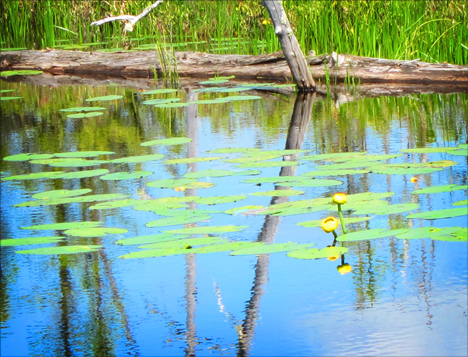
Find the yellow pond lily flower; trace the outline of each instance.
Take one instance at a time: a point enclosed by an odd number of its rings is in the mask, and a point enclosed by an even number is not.
[[[329,233],[335,231],[339,224],[338,220],[336,218],[332,217],[328,217],[324,219],[321,224],[322,229],[327,233]]]
[[[337,260],[340,256],[341,255],[333,255],[335,256],[331,256],[327,258],[328,260],[333,261]]]
[[[339,274],[343,275],[352,271],[352,266],[346,263],[337,267],[337,270],[341,273]]]
[[[336,193],[332,198],[333,202],[337,204],[345,204],[347,201],[347,195],[344,193]]]
[[[187,189],[184,187],[178,187],[174,188],[174,190],[179,192],[180,191],[184,191]]]
[[[417,177],[413,177],[409,180],[413,183],[415,183],[419,181]]]

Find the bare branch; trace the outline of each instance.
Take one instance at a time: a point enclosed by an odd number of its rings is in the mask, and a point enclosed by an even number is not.
[[[108,17],[91,23],[90,26],[99,26],[103,24],[109,22],[122,20],[127,21],[131,24],[130,25],[129,29],[131,32],[131,28],[140,20],[146,16],[154,9],[161,4],[164,0],[157,0],[157,1],[143,10],[140,14],[136,16],[130,15],[122,15],[114,17]]]

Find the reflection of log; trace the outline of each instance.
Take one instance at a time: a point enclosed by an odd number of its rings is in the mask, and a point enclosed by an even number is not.
[[[324,81],[327,77],[332,82],[341,82],[352,77],[361,82],[410,83],[447,83],[468,85],[468,66],[419,62],[418,60],[405,61],[362,57],[332,54],[308,58],[313,78]],[[112,53],[51,50],[53,51],[5,51],[0,56],[0,70],[36,69],[55,74],[80,73],[101,74],[111,76],[150,78],[154,77],[153,70],[159,77],[163,75],[157,51],[124,52]],[[244,79],[255,79],[260,78],[278,81],[290,80],[291,74],[282,52],[259,56],[239,55],[218,55],[194,52],[174,52],[174,62],[180,77],[192,77],[233,76]]]

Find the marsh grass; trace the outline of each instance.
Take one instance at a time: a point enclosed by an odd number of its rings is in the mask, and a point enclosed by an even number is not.
[[[468,64],[468,5],[463,0],[355,1],[348,0],[334,1],[297,1],[287,0],[283,3],[304,53],[312,49],[318,54],[336,52],[364,56],[397,59],[412,59],[419,58],[423,61]],[[163,3],[135,26],[134,31],[128,34],[134,44],[142,45],[154,43],[161,33],[165,34],[168,44],[177,50],[204,51],[215,53],[261,54],[277,51],[281,49],[266,11],[259,0],[229,1],[201,0],[194,1],[171,0]],[[33,1],[3,0],[0,5],[1,27],[0,40],[3,48],[40,48],[91,43],[106,43],[84,46],[86,50],[102,48],[121,48],[124,40],[122,22],[111,22],[99,27],[89,27],[92,21],[108,16],[140,13],[152,0],[95,1],[89,0],[49,0]]]

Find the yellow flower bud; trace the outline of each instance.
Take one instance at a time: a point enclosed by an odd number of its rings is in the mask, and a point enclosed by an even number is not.
[[[177,187],[173,189],[176,191],[184,191],[187,189],[184,187]]]
[[[336,218],[332,217],[327,217],[327,218],[323,220],[321,226],[323,230],[327,233],[329,233],[335,231],[339,224],[338,220]]]
[[[339,204],[345,204],[347,201],[347,195],[344,193],[336,193],[333,197],[332,199],[334,203]]]
[[[413,183],[415,183],[419,181],[417,177],[413,177],[409,180]]]
[[[341,273],[339,274],[343,275],[352,271],[352,266],[346,263],[337,267],[337,270]]]
[[[335,256],[331,256],[327,258],[328,260],[333,261],[337,260],[340,256],[341,255],[333,255]]]

